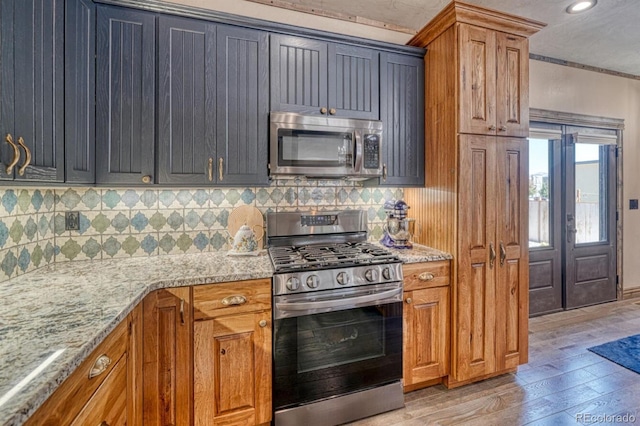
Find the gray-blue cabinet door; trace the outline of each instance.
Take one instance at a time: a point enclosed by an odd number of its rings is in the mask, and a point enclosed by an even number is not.
[[[381,53],[381,67],[380,76],[381,86],[380,101],[380,113],[384,128],[383,139],[383,163],[386,170],[386,179],[380,179],[380,185],[391,186],[423,186],[425,177],[424,130],[424,63],[423,58],[389,53]]]
[[[329,91],[328,98],[328,107],[329,115],[335,115],[340,117],[379,120],[379,52],[373,49],[334,43],[329,43],[328,48],[328,87]]]
[[[65,162],[66,182],[91,184],[95,182],[95,42],[96,36],[95,19],[95,6],[92,0],[67,0],[67,5],[65,17]]]
[[[268,185],[268,150],[269,96],[269,42],[268,33],[229,26],[219,25],[217,35],[217,134],[216,177],[218,185]]]
[[[154,178],[155,110],[155,17],[152,13],[116,7],[99,5],[97,9],[96,106],[96,181],[100,184],[135,184],[152,183]]]
[[[2,138],[0,178],[30,181],[61,182],[64,178],[64,0],[43,1],[3,0],[1,4],[1,53],[2,73],[0,83],[1,100],[0,115]]]
[[[328,47],[326,42],[290,36],[278,35],[271,35],[270,55],[271,59],[270,71],[271,91],[271,111],[280,111],[295,112],[307,114],[322,114],[321,109],[328,110]]]
[[[215,128],[216,124],[216,60],[215,49],[216,25],[206,21],[168,16],[160,16],[159,21],[159,45],[158,49],[159,81],[159,101],[158,105],[159,131],[158,135],[159,183],[202,185],[212,183],[216,180]]]

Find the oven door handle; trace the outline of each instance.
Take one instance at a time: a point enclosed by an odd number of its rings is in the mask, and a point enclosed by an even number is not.
[[[276,302],[276,309],[283,311],[302,311],[331,308],[338,308],[347,306],[360,305],[367,303],[385,300],[401,294],[403,289],[400,287],[394,289],[361,296],[346,298],[339,298],[321,301],[305,302]]]

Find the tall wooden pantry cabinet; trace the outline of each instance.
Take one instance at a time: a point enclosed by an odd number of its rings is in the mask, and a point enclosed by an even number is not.
[[[455,1],[450,4],[414,37],[409,44],[426,48],[425,65],[425,188],[405,189],[405,198],[417,223],[415,241],[452,253],[454,257],[451,266],[451,372],[446,381],[447,386],[453,387],[510,371],[527,361],[528,339],[528,158],[528,37],[544,27],[542,23]]]

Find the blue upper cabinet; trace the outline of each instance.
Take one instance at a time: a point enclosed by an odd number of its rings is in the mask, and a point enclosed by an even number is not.
[[[394,186],[423,186],[425,179],[424,122],[424,58],[390,53],[381,53],[381,86],[380,112],[384,127],[383,146],[383,164],[385,177],[379,181],[381,185]]]
[[[65,26],[65,162],[66,182],[91,184],[95,182],[95,43],[96,33],[95,24],[96,20],[95,6],[92,0],[66,0]]]
[[[96,134],[97,154],[96,161],[97,183],[123,184],[153,183],[154,179],[155,164],[154,157],[155,135],[155,73],[156,69],[155,42],[155,15],[147,12],[99,5],[97,9],[96,76]]]
[[[160,16],[159,21],[159,105],[158,165],[159,184],[268,185],[268,35],[264,32],[216,24],[194,19]]]
[[[271,35],[271,65],[270,70],[271,92],[271,110],[295,112],[306,114],[329,115],[352,118],[379,119],[379,53],[372,49],[285,35]]]
[[[0,179],[12,179],[25,181],[64,182],[64,22],[65,0],[36,1],[28,0],[3,0],[1,4],[1,29],[0,124],[2,138],[0,152]]]
[[[159,16],[159,37],[158,54],[159,76],[158,113],[159,122],[158,147],[159,160],[158,169],[159,177],[158,182],[164,184],[186,184],[201,185],[214,181],[214,168],[216,125],[216,62],[215,49],[216,25],[205,21],[167,16]]]
[[[269,38],[266,32],[220,25],[217,34],[217,136],[216,140],[217,176],[217,183],[221,185],[268,185],[268,150],[269,96]]]

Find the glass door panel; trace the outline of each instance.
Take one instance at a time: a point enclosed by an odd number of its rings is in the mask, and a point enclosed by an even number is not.
[[[575,148],[574,173],[575,177],[575,228],[569,232],[575,232],[575,244],[582,244],[607,241],[607,201],[608,197],[607,190],[607,155],[609,146],[592,144],[576,143]]]

